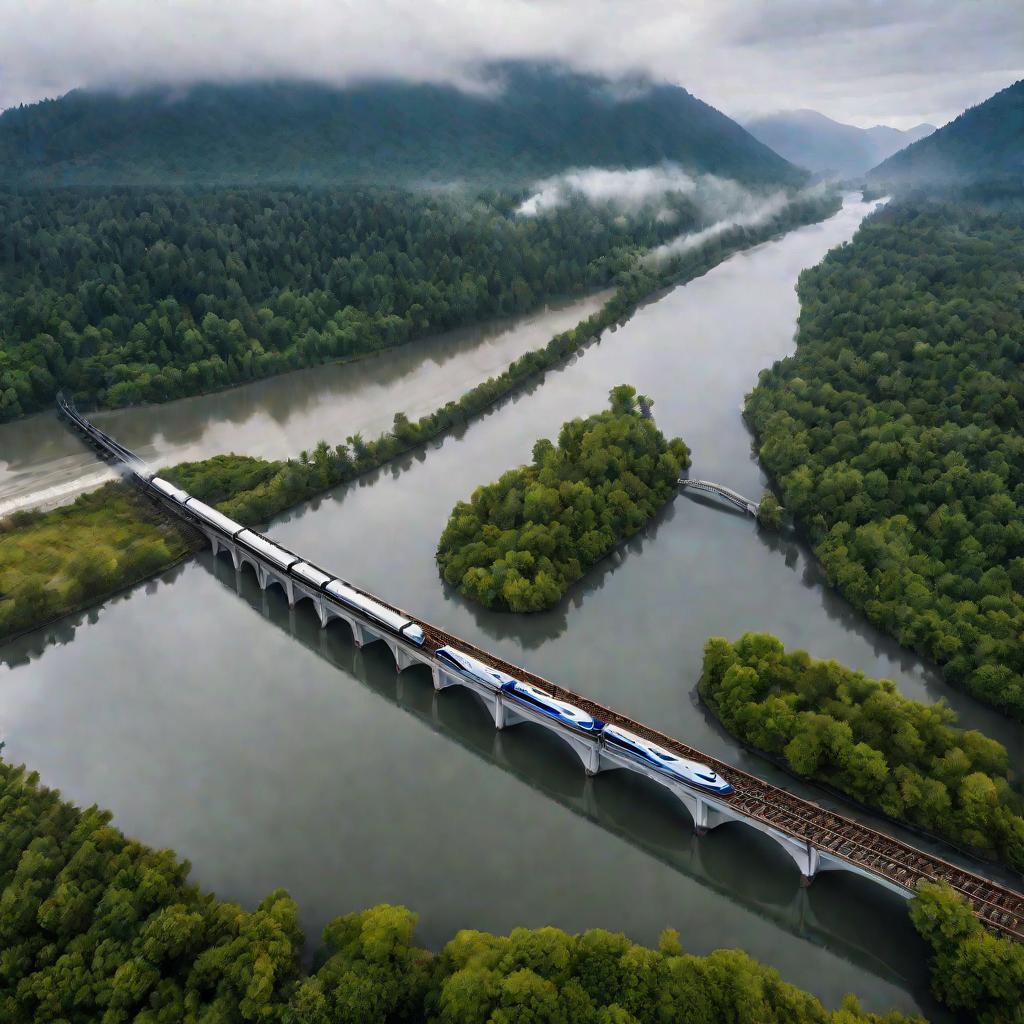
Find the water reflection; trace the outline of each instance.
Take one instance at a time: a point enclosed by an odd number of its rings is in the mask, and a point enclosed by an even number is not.
[[[95,413],[94,421],[156,466],[233,451],[270,458],[294,456],[302,447],[312,447],[322,438],[341,440],[357,431],[370,438],[391,427],[393,415],[402,410],[414,419],[444,404],[485,378],[500,372],[519,355],[545,344],[552,335],[573,326],[598,308],[610,293],[605,291],[580,299],[557,302],[525,316],[501,319],[427,338],[356,361],[309,368],[211,394],[145,407]],[[19,508],[53,507],[116,476],[110,469],[103,469],[50,412],[0,426],[0,518]]]
[[[418,665],[397,675],[391,655],[381,643],[357,650],[346,626],[338,621],[323,631],[309,601],[290,609],[278,587],[262,591],[251,572],[236,572],[228,560],[203,556],[204,567],[260,616],[379,697],[396,705],[428,728],[516,778],[520,782],[728,900],[882,978],[908,987],[923,1005],[928,1005],[927,980],[922,969],[924,950],[909,921],[904,900],[859,877],[826,872],[808,890],[799,887],[796,867],[774,842],[738,824],[724,825],[698,839],[683,805],[651,780],[626,772],[606,772],[590,779],[580,769],[578,759],[550,731],[528,724],[497,732],[485,708],[471,692],[456,687],[436,694],[427,668]]]

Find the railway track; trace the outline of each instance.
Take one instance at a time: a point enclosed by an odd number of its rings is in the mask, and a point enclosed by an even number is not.
[[[913,892],[919,881],[945,882],[967,899],[977,917],[992,928],[1024,943],[1024,895],[968,871],[784,790],[598,703],[495,656],[457,636],[410,616],[421,625],[433,650],[450,643],[496,668],[533,684],[607,722],[621,726],[692,760],[705,762],[735,787],[732,796],[720,798],[746,815],[829,854],[880,875]],[[404,616],[410,613],[394,608]]]
[[[604,721],[634,732],[688,759],[706,763],[735,788],[731,795],[717,798],[743,814],[783,834],[886,879],[912,893],[919,881],[945,882],[966,899],[977,917],[992,930],[1024,942],[1024,895],[915,848],[881,832],[797,796],[598,703],[498,657],[346,581],[363,594],[420,625],[425,635],[424,648],[432,653],[446,644],[457,647],[491,666],[530,683]],[[59,396],[58,407],[95,447],[124,462],[148,487],[144,463],[78,413],[73,404]]]

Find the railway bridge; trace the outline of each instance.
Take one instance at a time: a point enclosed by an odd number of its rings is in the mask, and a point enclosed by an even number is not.
[[[75,428],[104,455],[122,463],[150,498],[203,532],[215,553],[228,552],[237,571],[249,563],[262,589],[275,584],[283,589],[290,605],[308,598],[315,606],[322,628],[336,618],[346,621],[357,647],[380,640],[391,650],[398,672],[420,663],[428,668],[437,691],[453,686],[467,687],[481,699],[498,730],[528,721],[554,732],[575,752],[588,776],[612,769],[638,772],[670,791],[688,809],[698,835],[725,824],[737,823],[760,832],[777,843],[796,865],[805,886],[823,871],[850,871],[909,899],[920,881],[946,882],[967,900],[975,915],[993,931],[1024,941],[1024,895],[764,781],[605,706],[510,663],[363,590],[359,592],[421,627],[424,635],[422,646],[382,625],[310,583],[300,581],[251,548],[190,513],[189,507],[173,501],[151,484],[154,474],[145,464],[79,414],[72,403],[60,397],[58,406]],[[450,645],[501,671],[529,683],[607,723],[618,725],[687,759],[707,764],[734,787],[729,795],[716,794],[679,781],[605,744],[600,734],[583,734],[456,671],[436,656],[437,649]],[[338,578],[303,559],[327,581]]]
[[[723,498],[756,518],[759,511],[759,503],[745,497],[732,489],[716,483],[700,479],[680,478],[679,484],[682,488],[696,490],[714,494]]]

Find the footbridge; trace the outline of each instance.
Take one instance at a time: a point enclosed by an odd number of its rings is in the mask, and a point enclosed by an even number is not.
[[[700,479],[680,478],[679,485],[683,488],[707,492],[721,497],[757,518],[759,510],[759,503],[745,497],[732,489],[716,483]]]
[[[80,415],[71,402],[61,397],[58,406],[74,427],[101,452],[125,465],[141,488],[157,503],[204,533],[215,553],[229,553],[236,570],[249,563],[262,589],[278,584],[292,606],[306,598],[314,604],[322,627],[339,618],[349,626],[357,648],[380,640],[391,650],[398,672],[416,664],[427,666],[437,692],[453,686],[467,687],[482,701],[498,730],[529,721],[553,732],[575,752],[588,776],[613,769],[637,772],[666,788],[688,810],[698,836],[726,824],[740,824],[773,839],[795,864],[805,886],[823,871],[850,871],[909,899],[921,881],[945,882],[966,899],[977,917],[993,931],[1024,941],[1024,896],[1017,892],[739,770],[657,730],[506,661],[357,587],[353,589],[423,630],[422,644],[341,602],[321,588],[339,577],[304,560],[323,579],[318,582],[299,579],[247,543],[195,516],[188,507],[154,486],[152,470]],[[684,783],[606,744],[601,734],[586,734],[552,719],[457,671],[436,656],[439,648],[448,644],[501,671],[529,683],[607,723],[618,725],[687,759],[707,764],[733,786],[733,793],[721,795]],[[254,535],[279,551],[300,558],[260,534]]]

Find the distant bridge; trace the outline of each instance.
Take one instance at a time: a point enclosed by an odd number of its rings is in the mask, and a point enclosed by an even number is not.
[[[457,685],[473,691],[487,708],[498,730],[528,721],[553,732],[577,754],[588,776],[612,769],[633,770],[667,789],[687,808],[698,836],[725,823],[740,823],[774,840],[795,863],[806,886],[822,871],[850,871],[908,899],[921,881],[945,882],[966,899],[974,914],[990,929],[1024,942],[1024,895],[773,785],[511,663],[365,592],[361,593],[421,627],[425,638],[421,645],[338,599],[320,587],[301,581],[246,542],[193,515],[189,506],[172,500],[152,484],[154,474],[144,463],[85,419],[62,395],[58,407],[88,442],[105,455],[124,462],[146,494],[206,535],[215,553],[228,552],[237,571],[248,561],[262,589],[278,584],[292,605],[306,597],[313,602],[323,628],[335,617],[347,623],[357,647],[380,640],[391,650],[398,672],[420,663],[430,670],[436,691]],[[614,724],[656,743],[685,759],[705,763],[733,786],[733,792],[724,796],[673,778],[605,743],[602,734],[584,734],[465,675],[437,657],[437,649],[448,644],[501,671],[533,685],[607,723]],[[254,535],[297,560],[301,557],[262,537]],[[338,578],[306,561],[326,581]]]
[[[709,481],[698,479],[680,478],[679,485],[685,489],[690,489],[702,491],[714,494],[724,498],[756,518],[759,511],[759,502],[754,502],[728,487]]]

